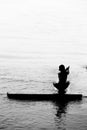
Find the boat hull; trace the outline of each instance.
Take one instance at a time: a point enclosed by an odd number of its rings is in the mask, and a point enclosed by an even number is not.
[[[7,97],[10,99],[21,100],[25,100],[38,101],[43,101],[43,100],[47,101],[51,100],[49,101],[68,101],[81,100],[82,99],[82,95],[80,94],[62,94],[64,95],[56,94],[16,94],[18,93],[15,94],[11,93],[7,93]]]

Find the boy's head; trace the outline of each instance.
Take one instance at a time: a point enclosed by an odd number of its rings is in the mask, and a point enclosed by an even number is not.
[[[59,67],[60,72],[61,71],[65,71],[65,67],[62,63]]]

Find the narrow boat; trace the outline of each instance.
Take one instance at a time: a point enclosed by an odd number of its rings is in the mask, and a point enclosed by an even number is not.
[[[20,100],[24,100],[39,101],[44,101],[42,100],[47,101],[68,101],[81,100],[82,98],[82,94],[62,94],[64,95],[56,94],[23,94],[11,93],[7,93],[7,97],[10,99]]]

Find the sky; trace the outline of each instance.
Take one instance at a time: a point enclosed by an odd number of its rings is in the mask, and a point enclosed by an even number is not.
[[[80,53],[86,53],[87,49],[87,1],[85,0],[34,0],[0,0],[0,55],[1,57],[6,56],[26,56],[34,54],[48,55],[59,54],[68,54],[73,53],[71,54]]]

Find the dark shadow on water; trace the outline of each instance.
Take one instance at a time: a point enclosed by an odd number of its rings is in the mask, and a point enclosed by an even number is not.
[[[62,116],[63,113],[63,115],[66,114],[68,103],[66,102],[60,102],[62,103],[58,102],[60,103],[56,102],[55,101],[56,109],[57,113],[55,114],[57,118],[58,116],[59,120]]]
[[[78,101],[73,101],[59,102],[53,102],[54,107],[55,105],[55,109],[56,111],[54,121],[55,119],[55,124],[58,130],[67,130],[66,122],[66,118],[68,111],[69,106],[72,104],[80,104],[82,100],[76,100]]]

